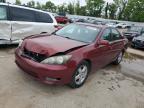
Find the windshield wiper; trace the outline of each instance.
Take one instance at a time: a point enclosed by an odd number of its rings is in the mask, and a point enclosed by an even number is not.
[[[88,43],[88,42],[83,41],[75,39],[68,37],[63,37],[71,40],[73,40],[81,42]]]
[[[80,41],[69,37],[63,37],[71,40],[73,40]]]
[[[63,37],[65,38],[75,40],[69,37]]]

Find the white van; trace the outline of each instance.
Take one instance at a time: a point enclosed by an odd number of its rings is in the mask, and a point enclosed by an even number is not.
[[[55,31],[57,26],[57,23],[55,19],[51,13],[39,10],[26,7],[22,6],[12,5],[13,4],[0,3],[0,44],[11,44],[16,43],[23,38],[27,36],[34,35],[34,34],[38,34],[48,32],[46,33],[51,33]]]

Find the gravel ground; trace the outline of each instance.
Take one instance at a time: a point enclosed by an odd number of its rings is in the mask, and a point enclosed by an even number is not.
[[[21,71],[15,64],[14,61],[14,48],[7,48],[3,49],[0,49],[0,108],[144,108],[144,87],[143,83],[134,79],[124,76],[122,73],[129,71],[129,72],[134,71],[140,71],[144,70],[143,63],[144,65],[144,60],[127,56],[121,64],[122,65],[116,66],[110,65],[94,73],[91,73],[85,85],[82,87],[78,89],[72,89],[67,86],[54,86],[46,85],[34,80],[34,79],[29,76]],[[140,67],[134,68],[135,65],[136,67],[139,63]]]

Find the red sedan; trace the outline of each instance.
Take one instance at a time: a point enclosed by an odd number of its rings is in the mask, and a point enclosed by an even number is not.
[[[55,18],[57,22],[57,23],[61,23],[65,24],[69,22],[67,21],[69,21],[67,17],[63,16],[56,16]]]
[[[16,60],[15,60],[17,65],[24,71],[40,81],[47,84],[69,84],[72,88],[77,88],[83,85],[85,82],[88,76],[90,71],[96,71],[96,70],[101,68],[110,63],[119,64],[122,60],[123,55],[126,49],[127,43],[127,39],[126,39],[121,35],[117,29],[109,27],[99,26],[88,24],[76,23],[78,24],[71,24],[66,26],[61,29],[50,35],[43,34],[36,36],[31,36],[25,39],[20,43],[18,48],[16,50],[15,54]]]

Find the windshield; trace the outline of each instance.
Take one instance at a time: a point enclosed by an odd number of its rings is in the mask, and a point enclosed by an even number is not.
[[[69,25],[63,28],[55,33],[56,35],[71,39],[84,42],[89,43],[93,42],[96,38],[96,37],[98,34],[100,30],[99,28],[87,26],[75,24],[70,24],[72,25]]]
[[[142,28],[140,27],[131,27],[129,30],[129,31],[140,32]]]

